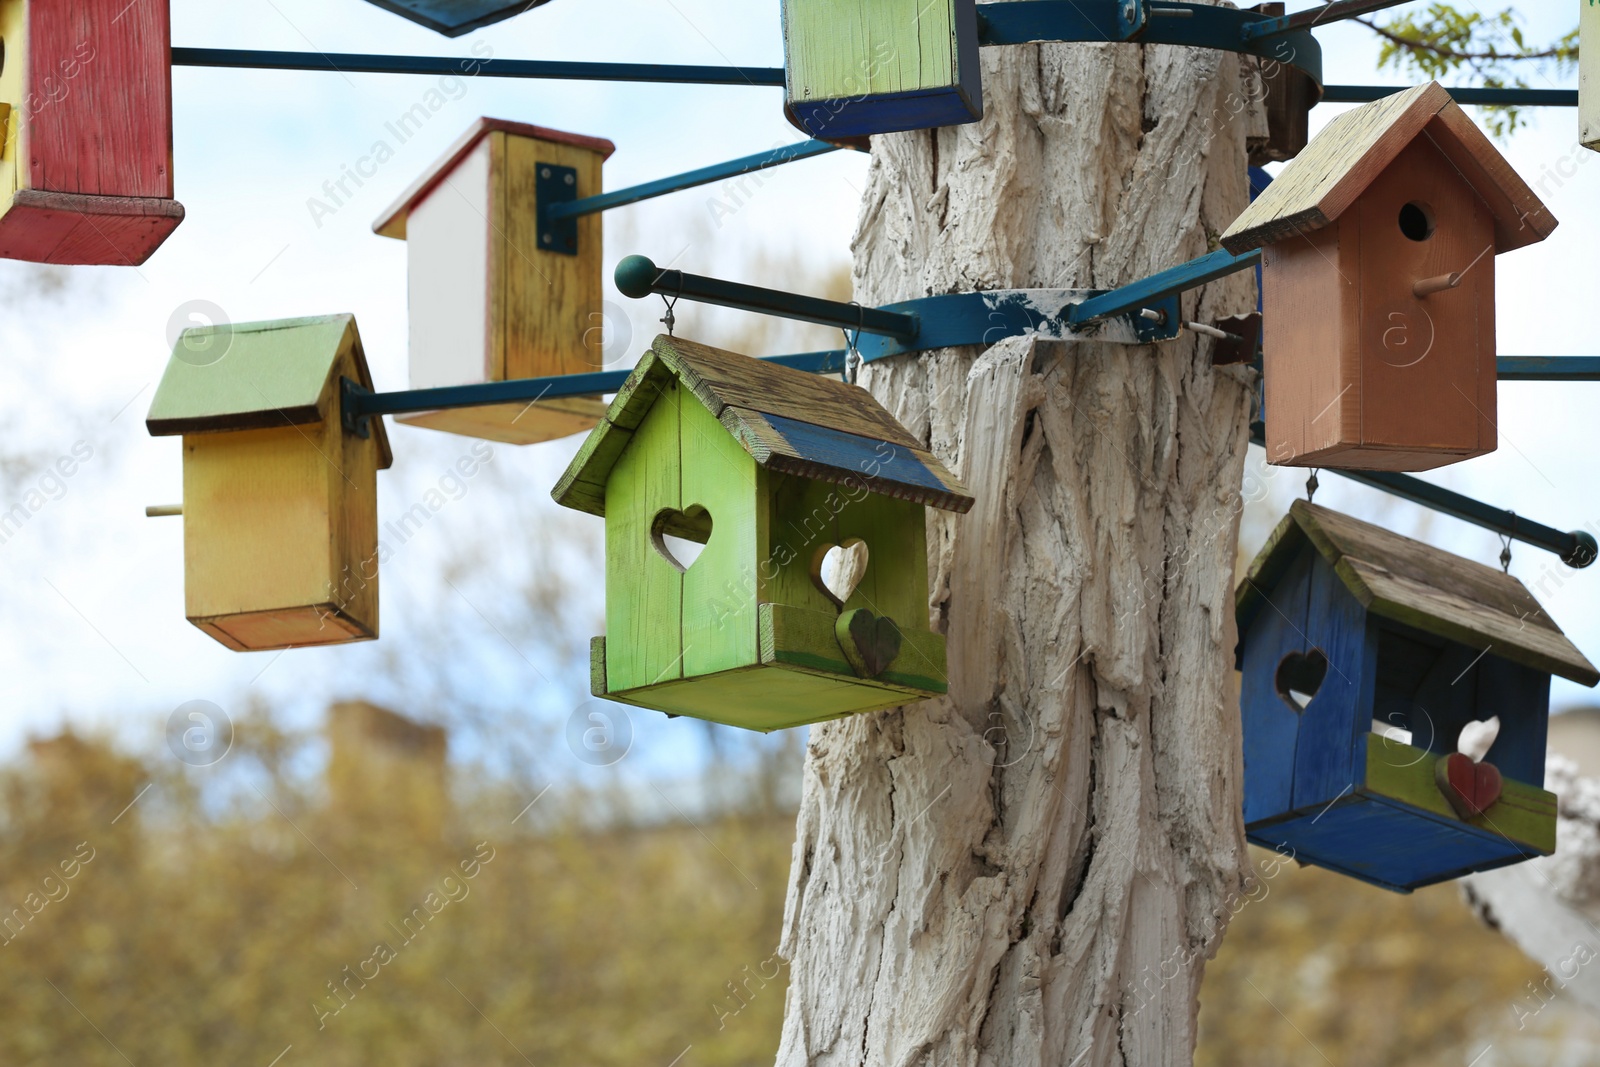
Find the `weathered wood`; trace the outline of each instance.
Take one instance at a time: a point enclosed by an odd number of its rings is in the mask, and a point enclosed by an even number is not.
[[[1495,655],[1590,686],[1600,683],[1600,671],[1572,644],[1519,580],[1490,566],[1464,558],[1317,505],[1299,500],[1253,563],[1235,596],[1241,629],[1249,629],[1262,610],[1263,596],[1307,538],[1337,570],[1351,592],[1370,612],[1478,649],[1492,642]]]
[[[0,256],[50,263],[126,265],[142,264],[183,219],[182,207],[173,200],[170,29],[167,0],[88,0],[67,4],[30,0],[9,0],[0,7],[0,39],[5,42],[5,62],[0,68],[0,99],[8,106],[4,146],[0,156]]]
[[[947,635],[948,697],[812,728],[781,951],[792,963],[779,1067],[939,1064],[1177,1065],[1190,1063],[1198,985],[1243,866],[1237,714],[1227,694],[1232,636],[1228,606],[1248,404],[1247,373],[1213,370],[1192,339],[1150,348],[1010,338],[990,348],[936,351],[868,364],[860,380],[927,450],[945,458],[976,499],[966,516],[929,512],[930,590],[924,609]],[[876,136],[856,244],[855,298],[874,306],[946,291],[1117,286],[1209,251],[1208,240],[1245,205],[1245,122],[1213,118],[1245,95],[1236,56],[1199,49],[1083,45],[1025,45],[983,51],[986,115],[982,123],[929,133]],[[1253,284],[1242,274],[1185,297],[1185,315],[1210,320],[1254,307]],[[1153,978],[1176,952],[1197,963]]]
[[[1338,115],[1224,232],[1220,243],[1235,255],[1285,240],[1336,223],[1408,146],[1422,136],[1432,142],[1494,214],[1495,252],[1503,252],[1543,240],[1555,228],[1556,220],[1484,135],[1438,83],[1432,81]]]

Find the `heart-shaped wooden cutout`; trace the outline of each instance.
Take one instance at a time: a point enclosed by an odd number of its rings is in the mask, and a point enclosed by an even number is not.
[[[811,571],[814,584],[841,610],[859,585],[865,573],[869,559],[868,547],[862,539],[847,539],[842,545],[821,545],[814,554]]]
[[[868,609],[858,608],[841,615],[835,623],[836,637],[847,660],[859,676],[870,678],[879,676],[892,664],[901,650],[903,636],[896,623],[888,617],[879,617]]]
[[[1502,789],[1502,775],[1492,763],[1474,762],[1470,756],[1459,752],[1440,758],[1436,764],[1435,777],[1441,792],[1454,810],[1465,821],[1483,814],[1500,798]]]
[[[1314,648],[1307,652],[1291,652],[1281,660],[1275,675],[1275,689],[1282,700],[1298,713],[1303,712],[1315,696],[1325,680],[1329,664],[1326,656],[1320,649]]]
[[[651,540],[656,551],[679,571],[684,572],[696,562],[709,540],[712,530],[712,517],[702,505],[692,505],[685,510],[665,509],[657,513],[652,523]]]

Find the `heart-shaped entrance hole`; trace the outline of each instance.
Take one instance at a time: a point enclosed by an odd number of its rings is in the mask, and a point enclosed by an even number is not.
[[[1501,722],[1498,715],[1487,720],[1470,722],[1464,725],[1458,734],[1457,751],[1469,757],[1474,763],[1481,763],[1497,739],[1501,729]]]
[[[1275,675],[1275,687],[1279,696],[1297,713],[1303,712],[1315,696],[1323,683],[1328,669],[1328,660],[1322,650],[1314,648],[1306,653],[1294,652],[1284,657],[1280,662]]]
[[[664,509],[655,516],[651,528],[651,540],[656,551],[679,571],[687,571],[700,556],[712,533],[712,516],[703,506],[693,505],[685,510]]]
[[[869,552],[866,543],[858,538],[846,540],[842,545],[821,545],[814,555],[811,570],[812,579],[817,588],[841,609],[859,585],[868,566]]]

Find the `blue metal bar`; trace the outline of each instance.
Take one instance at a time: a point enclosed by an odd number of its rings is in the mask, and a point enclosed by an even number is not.
[[[350,73],[447,74],[465,76],[782,87],[785,83],[784,68],[481,59],[473,57],[437,57],[176,47],[170,49],[173,66],[323,71]]]
[[[1299,30],[1306,30],[1397,6],[1409,0],[1335,0],[1320,7],[1315,7],[1262,21],[1245,28],[1243,34],[1247,40],[1260,39],[1279,36]]]
[[[1600,381],[1600,357],[1585,356],[1552,357],[1532,356],[1504,356],[1497,360],[1498,377],[1500,381],[1536,381],[1553,382]]]
[[[1542,89],[1445,87],[1456,102],[1464,105],[1533,107],[1537,106],[1574,107],[1578,105],[1578,90]],[[1322,103],[1368,103],[1405,90],[1403,86],[1351,85],[1326,85],[1323,90]]]
[[[842,146],[818,140],[808,140],[620,190],[549,206],[544,213],[551,219],[571,218],[612,209],[655,197],[763,169],[836,151]]]
[[[1581,569],[1593,564],[1600,552],[1594,537],[1585,531],[1563,532],[1467,496],[1408,475],[1389,472],[1325,469],[1339,475],[1522,542],[1555,553],[1570,567]],[[1251,443],[1264,447],[1264,432],[1259,423],[1252,427]]]
[[[918,321],[915,316],[689,274],[676,270],[661,270],[645,256],[628,256],[618,264],[614,275],[617,287],[626,297],[641,298],[653,293],[781,317],[909,340],[918,333]]]
[[[1238,256],[1221,249],[1209,254],[1082,302],[1072,309],[1068,321],[1076,325],[1140,310],[1156,302],[1236,272],[1254,267],[1261,257],[1258,249]]]

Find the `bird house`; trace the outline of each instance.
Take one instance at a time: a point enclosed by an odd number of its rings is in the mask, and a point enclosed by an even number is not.
[[[1600,677],[1518,580],[1506,574],[1310,503],[1296,502],[1251,566],[1237,593],[1244,763],[1244,822],[1251,841],[1386,888],[1402,891],[1553,852],[1557,799],[1543,788],[1551,674],[1593,687]]]
[[[813,138],[833,140],[890,132],[955,125],[977,121],[983,113],[976,4],[972,0],[782,0],[786,66],[786,111],[791,122]]]
[[[1580,39],[1591,44],[1587,51],[1580,50],[1579,67],[1580,79],[1579,102],[1580,128],[1580,143],[1587,148],[1600,152],[1600,3],[1595,0],[1582,0],[1580,7]]]
[[[540,207],[601,193],[601,164],[615,149],[610,141],[513,122],[483,118],[373,226],[378,234],[407,241],[410,384],[417,389],[599,371],[603,365],[602,226],[598,212],[567,220],[546,219]],[[598,398],[572,397],[435,411],[399,416],[401,422],[513,444],[529,444],[586,431],[598,422],[606,407]]]
[[[944,638],[930,630],[924,506],[966,512],[973,500],[955,478],[864,390],[830,379],[662,335],[635,369],[552,493],[559,503],[606,519],[606,631],[591,644],[591,685],[595,696],[764,732],[894,706],[946,692]]]
[[[548,0],[520,0],[509,4],[502,0],[368,0],[368,2],[448,37],[457,37],[516,15],[548,2]]]
[[[143,263],[184,218],[183,207],[173,199],[170,33],[168,0],[72,0],[68,3],[39,0],[0,0],[0,209],[0,257],[55,264],[137,265]]]
[[[1495,255],[1546,238],[1557,222],[1443,88],[1431,82],[1345,113],[1335,118],[1226,231],[1220,242],[1235,255],[1262,248],[1267,456],[1273,464],[1407,471],[1427,469],[1488,453],[1496,449]]]
[[[369,436],[359,436],[343,426],[341,378],[372,388],[354,317],[348,314],[187,330],[182,334],[158,387],[146,424],[151,435],[182,435],[186,615],[192,623],[232,650],[251,651],[372,639],[378,637],[378,550],[375,472],[393,461],[381,419],[369,419]]]
[[[1322,97],[1322,88],[1312,76],[1284,59],[1256,56],[1255,61],[1265,128],[1247,136],[1248,161],[1251,166],[1259,167],[1271,162],[1282,162],[1295,158],[1309,142],[1309,113]],[[1246,9],[1265,16],[1280,17],[1285,14],[1285,4],[1275,0]]]

